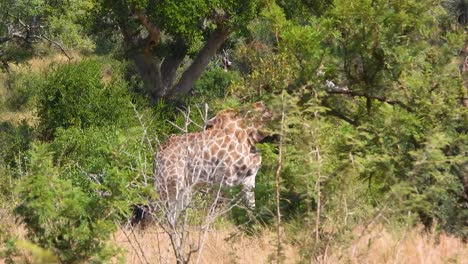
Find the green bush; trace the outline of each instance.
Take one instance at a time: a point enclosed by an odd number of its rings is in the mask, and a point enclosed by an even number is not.
[[[96,196],[100,193],[104,193],[108,196],[129,204],[133,203],[139,194],[143,194],[144,190],[140,189],[144,177],[148,175],[148,180],[151,180],[153,154],[152,142],[148,142],[144,135],[144,130],[139,127],[121,130],[110,127],[91,127],[86,129],[75,128],[61,129],[57,131],[55,140],[49,145],[54,154],[54,161],[63,169],[61,177],[71,181],[71,182],[89,195]],[[153,186],[149,183],[147,187]]]
[[[19,110],[23,110],[29,108],[34,100],[35,96],[37,96],[38,90],[42,85],[44,81],[44,79],[42,75],[38,73],[32,73],[30,72],[24,73],[20,73],[14,74],[9,81],[11,82],[11,90],[7,95],[6,102],[6,106],[11,110],[15,111]]]
[[[89,195],[79,188],[74,186],[70,180],[61,178],[59,168],[53,166],[51,156],[46,145],[40,145],[31,153],[31,165],[29,169],[29,175],[19,183],[17,188],[20,205],[14,211],[20,216],[26,225],[29,240],[47,250],[51,250],[65,263],[76,263],[94,260],[106,260],[112,256],[109,245],[105,242],[116,229],[115,219],[113,211],[112,200]]]
[[[54,70],[46,80],[40,91],[38,102],[38,114],[40,121],[39,129],[45,139],[50,139],[54,136],[56,129],[60,127],[65,128],[76,126],[76,127],[85,128],[92,126],[103,126],[108,125],[121,126],[125,126],[129,125],[130,119],[133,115],[133,109],[130,103],[132,99],[127,89],[127,86],[118,67],[111,67],[95,60],[88,60],[80,62],[64,65]]]
[[[199,80],[195,84],[193,91],[199,96],[212,97],[222,97],[226,94],[226,90],[230,84],[237,80],[239,80],[242,78],[234,71],[224,71],[221,67],[217,66],[213,66],[205,71]]]
[[[24,121],[17,125],[13,124],[9,122],[0,122],[0,167],[2,165],[14,170],[23,170],[26,163],[27,157],[26,153],[29,149],[32,141],[34,137],[34,132],[32,128]]]

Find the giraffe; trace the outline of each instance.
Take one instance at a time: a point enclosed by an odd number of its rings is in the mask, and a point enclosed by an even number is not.
[[[261,165],[262,160],[254,145],[268,135],[263,131],[266,121],[273,117],[262,102],[252,104],[252,111],[242,114],[230,109],[221,111],[213,118],[206,122],[206,127],[202,132],[174,135],[163,145],[155,156],[154,176],[155,184],[160,200],[165,201],[169,206],[168,210],[176,217],[177,212],[187,207],[192,193],[197,186],[208,184],[216,184],[228,187],[241,186],[244,200],[249,209],[255,209],[255,201],[254,192],[256,175]]]

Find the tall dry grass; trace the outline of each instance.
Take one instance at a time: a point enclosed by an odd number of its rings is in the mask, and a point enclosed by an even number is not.
[[[272,233],[266,232],[261,236],[248,236],[237,231],[232,227],[227,229],[209,231],[206,241],[200,255],[196,252],[191,258],[193,263],[231,263],[253,264],[260,263],[269,263],[271,258],[275,252],[275,239]],[[168,236],[160,229],[156,227],[150,227],[144,230],[137,229],[133,231],[126,229],[122,229],[115,234],[114,241],[126,251],[126,263],[175,263],[175,260]],[[293,262],[300,259],[298,253],[293,247],[286,247],[284,253],[287,258]],[[191,239],[192,243],[198,244],[198,232],[194,231]]]
[[[398,264],[402,263],[415,264],[428,264],[451,263],[468,264],[468,246],[460,239],[446,234],[436,235],[424,232],[419,227],[403,232],[391,232],[381,227],[361,236],[359,230],[355,230],[356,238],[346,245],[337,245],[327,249],[326,254],[316,259],[310,260],[302,259],[296,246],[286,242],[283,253],[285,257],[284,263],[317,263],[328,264],[339,263]],[[236,233],[235,228],[221,230],[215,230],[210,232],[200,259],[199,263],[244,263],[248,264],[265,263],[271,263],[272,258],[275,254],[275,237],[273,232],[266,231],[263,235],[251,237],[237,233],[238,236],[232,237]],[[114,241],[126,251],[126,263],[175,263],[168,237],[160,229],[153,227],[146,230],[121,230],[115,234]],[[197,255],[192,257],[193,263],[196,263]]]
[[[346,244],[332,246],[326,250],[326,254],[313,260],[301,258],[300,252],[305,250],[284,240],[284,263],[309,263],[332,264],[336,263],[367,264],[435,264],[449,263],[468,264],[468,245],[460,239],[446,234],[435,235],[431,233],[424,232],[421,228],[413,228],[406,231],[395,232],[380,226],[362,235],[362,230],[354,230],[355,238]],[[273,231],[264,231],[262,235],[248,236],[232,227],[219,230],[213,230],[208,233],[205,245],[199,259],[199,263],[215,264],[232,263],[250,264],[265,263],[272,263],[276,248],[276,239]],[[124,250],[123,255],[126,263],[132,264],[147,263],[174,263],[175,259],[171,248],[169,239],[162,230],[154,226],[150,226],[146,230],[122,228],[114,234],[111,241]],[[10,213],[1,210],[3,230],[11,234],[20,240],[24,240],[26,233],[24,227],[14,221]],[[27,248],[23,248],[15,259],[20,263],[37,263],[34,252],[29,252]],[[194,230],[192,240],[196,242],[198,233]],[[192,258],[192,263],[196,263],[198,255],[196,253]],[[0,249],[5,249],[4,245],[0,243]],[[0,257],[0,264],[5,262]],[[111,262],[118,262],[117,258]]]
[[[432,264],[453,263],[468,264],[468,245],[459,238],[442,233],[438,235],[426,232],[421,228],[413,228],[409,230],[396,232],[392,232],[383,227],[378,227],[371,231],[358,237],[347,246],[338,247],[322,258],[323,263],[373,263],[377,264],[381,263],[390,264],[404,263],[413,264]],[[357,229],[355,233],[361,233]]]

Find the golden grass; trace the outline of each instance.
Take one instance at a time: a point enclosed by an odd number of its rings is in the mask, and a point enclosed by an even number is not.
[[[260,236],[248,236],[235,231],[235,227],[223,230],[213,230],[208,233],[200,256],[197,252],[191,257],[192,263],[215,263],[219,264],[224,263],[243,263],[247,264],[268,263],[270,258],[275,254],[275,240],[273,235],[268,232]],[[174,263],[175,260],[168,236],[161,229],[154,227],[150,227],[146,229],[134,231],[122,229],[115,234],[114,241],[126,251],[126,263],[161,263]],[[293,247],[287,246],[283,252],[286,258],[294,262],[299,260],[299,254]],[[199,233],[194,230],[192,244],[197,242]]]
[[[449,263],[468,264],[468,245],[460,239],[446,234],[442,234],[438,236],[424,232],[419,228],[414,228],[405,232],[391,232],[383,227],[377,227],[361,236],[361,230],[354,231],[356,238],[348,244],[331,247],[326,250],[326,254],[312,261],[301,259],[298,247],[288,243],[283,244],[285,258],[284,263],[311,263],[330,264],[341,263],[362,264],[436,264]],[[199,257],[199,263],[214,263],[218,264],[229,263],[255,264],[260,263],[270,263],[275,253],[275,246],[276,240],[273,232],[265,231],[262,235],[254,236],[249,236],[237,231],[235,227],[231,227],[220,230],[213,230],[208,233],[205,245]],[[144,230],[136,229],[132,230],[122,228],[113,235],[112,242],[124,250],[125,263],[133,264],[146,263],[174,263],[175,261],[168,237],[159,228],[152,226]],[[25,233],[24,227],[15,223],[10,213],[0,210],[0,215],[7,232],[24,241]],[[21,249],[21,255],[17,257],[18,263],[35,263],[35,256],[42,256],[30,251],[29,247]],[[198,255],[196,253],[192,258],[192,263],[196,263]],[[5,262],[0,258],[0,264]],[[192,242],[198,238],[194,236]],[[0,250],[4,247],[0,243]],[[110,262],[117,262],[116,259]]]
[[[337,263],[367,263],[384,264],[389,263],[428,264],[451,263],[468,264],[468,248],[467,244],[455,237],[444,234],[437,236],[426,233],[417,228],[400,234],[393,234],[381,227],[355,239],[350,245],[337,246],[328,249],[325,255],[313,260],[312,263],[332,264]],[[266,232],[262,235],[251,237],[242,234],[234,239],[229,239],[234,232],[235,228],[228,230],[216,230],[209,233],[198,263],[270,263],[275,253],[275,236],[270,232]],[[152,227],[143,231],[121,230],[115,234],[114,241],[126,251],[126,263],[175,263],[168,237],[161,230]],[[305,260],[300,257],[298,248],[286,243],[284,249],[285,263],[297,263]],[[193,255],[192,259],[195,264],[198,256]],[[356,236],[360,233],[357,229]]]
[[[37,116],[35,116],[33,112],[29,111],[18,112],[10,111],[0,111],[0,122],[10,122],[16,124],[20,124],[24,119],[29,125],[34,125],[38,123],[38,119]]]
[[[468,263],[468,248],[466,243],[455,237],[444,234],[437,236],[423,232],[419,227],[400,234],[392,233],[382,227],[353,240],[349,245],[340,245],[328,249],[325,255],[311,261],[310,263],[321,263],[325,264],[342,263],[397,264],[404,263],[411,264]],[[226,263],[270,263],[275,253],[275,237],[273,233],[267,232],[260,236],[251,237],[244,235],[240,235],[234,239],[229,239],[234,232],[235,228],[224,230],[210,231],[198,263],[215,263],[219,264]],[[136,264],[141,263],[175,263],[168,237],[161,230],[152,227],[143,231],[121,230],[115,234],[114,241],[126,251],[126,263]],[[310,262],[300,258],[299,249],[290,244],[286,243],[284,249],[285,263]],[[195,264],[198,256],[193,255],[192,259]],[[360,230],[356,230],[356,235],[360,234]]]
[[[402,233],[390,232],[382,226],[355,239],[350,246],[336,248],[333,253],[331,253],[323,258],[323,263],[373,263],[377,264],[381,263],[386,264],[406,263],[411,264],[426,264],[453,263],[468,264],[468,246],[460,239],[443,233],[437,236],[433,234],[422,231],[422,228],[413,228]]]
[[[78,61],[81,59],[79,53],[75,52],[72,55],[73,59],[70,61],[64,54],[60,53],[56,53],[46,56],[41,57],[39,56],[34,57],[28,60],[26,63],[18,65],[11,65],[13,71],[23,71],[36,72],[40,72],[45,70],[53,65],[61,64]]]

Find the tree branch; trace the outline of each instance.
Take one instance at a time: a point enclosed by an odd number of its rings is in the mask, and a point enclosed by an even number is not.
[[[172,54],[165,58],[161,65],[161,70],[162,80],[165,87],[172,87],[177,71],[184,59],[187,53],[188,47],[182,39],[178,39],[172,46]]]
[[[340,112],[327,106],[329,109],[330,110],[326,111],[326,114],[337,117],[338,118],[350,124],[355,127],[359,126],[360,124],[359,122],[352,119],[346,116]]]
[[[58,47],[67,58],[69,61],[73,59],[73,57],[67,53],[65,49],[61,44],[56,41],[54,41],[43,35],[39,36],[43,39],[44,39]]]
[[[217,51],[228,37],[231,32],[225,28],[221,27],[215,30],[207,41],[204,47],[200,51],[192,63],[184,73],[178,83],[170,90],[164,95],[167,97],[172,97],[176,95],[181,95],[185,94],[189,92],[193,86],[195,82],[201,75],[207,66],[212,57],[216,54]]]
[[[30,39],[43,39],[54,45],[58,47],[61,51],[68,59],[72,61],[73,57],[67,53],[65,49],[61,44],[56,41],[54,41],[47,37],[41,34],[32,34],[32,30],[30,25],[27,24],[18,17],[15,16],[10,14],[6,14],[16,20],[19,23],[26,33],[27,34],[21,34],[20,32],[16,32],[10,33],[11,37],[5,37],[0,39],[0,44],[6,42],[15,38],[21,39],[23,41],[27,43],[31,43]]]
[[[326,102],[326,99],[322,99],[321,102],[321,104],[327,108],[329,109],[324,113],[338,118],[350,124],[355,127],[359,126],[360,124],[357,120],[353,120],[353,119],[345,115],[339,111],[331,107],[329,103]]]
[[[358,92],[343,88],[340,88],[336,86],[332,87],[328,86],[330,88],[325,91],[329,94],[337,94],[346,95],[354,97],[364,97],[370,99],[376,100],[382,102],[392,105],[397,105],[401,107],[409,112],[414,112],[413,109],[408,106],[402,102],[397,100],[390,100],[384,97],[374,96],[363,93]]]
[[[133,13],[141,24],[147,31],[149,35],[148,36],[148,45],[144,48],[151,49],[158,45],[160,41],[160,38],[161,34],[160,29],[149,20],[146,14],[145,14],[140,10],[134,10]]]

